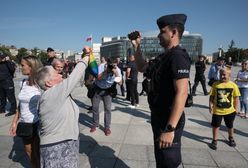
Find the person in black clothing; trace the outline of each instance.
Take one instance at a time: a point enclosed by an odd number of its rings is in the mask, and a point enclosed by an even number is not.
[[[49,47],[48,49],[47,47],[47,52],[48,58],[46,64],[47,65],[52,65],[53,59],[56,58],[54,49],[53,49]]]
[[[5,109],[7,98],[11,105],[9,113],[8,113],[4,116],[10,116],[16,113],[17,105],[15,95],[15,89],[13,79],[14,74],[15,70],[15,64],[11,61],[10,61],[8,56],[4,52],[0,51],[0,113],[5,113]]]
[[[185,122],[184,106],[188,95],[188,83],[190,71],[190,59],[186,50],[182,49],[179,45],[184,29],[184,24],[186,21],[187,16],[183,14],[173,14],[160,17],[157,21],[157,24],[160,30],[158,37],[160,41],[160,45],[165,49],[164,53],[156,57],[152,64],[150,65],[143,59],[140,47],[141,35],[136,38],[131,40],[133,46],[135,51],[135,60],[138,70],[141,72],[148,70],[150,71],[151,83],[150,90],[148,94],[148,101],[151,112],[151,123],[153,132],[154,144],[154,149],[157,168],[175,168],[179,166],[181,162],[181,138]]]
[[[76,65],[74,61],[69,61],[68,64],[68,72],[70,75],[73,70],[75,66]]]
[[[131,55],[128,57],[129,61],[127,65],[126,76],[127,83],[128,85],[130,97],[131,102],[131,106],[129,107],[134,108],[139,105],[139,95],[137,90],[138,76],[138,72],[137,67],[135,61],[134,55]]]
[[[120,70],[121,70],[122,80],[123,82],[124,81],[123,76],[124,78],[124,66],[120,59],[120,57],[118,57],[116,58],[117,62],[117,65]],[[125,92],[124,83],[122,82],[120,85],[121,94],[124,98],[125,95]]]
[[[196,96],[195,91],[196,93],[196,89],[200,81],[204,92],[204,95],[208,95],[208,93],[206,87],[206,79],[204,73],[206,69],[205,58],[205,56],[201,55],[199,55],[198,58],[199,59],[195,64],[195,68],[196,72],[195,75],[194,84],[192,88],[192,95],[195,96]]]

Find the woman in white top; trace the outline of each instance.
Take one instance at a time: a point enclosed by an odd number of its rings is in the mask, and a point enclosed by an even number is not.
[[[248,118],[248,60],[242,62],[242,69],[238,72],[236,81],[238,86],[240,90],[241,95],[240,98],[240,112],[238,114],[243,118]]]
[[[41,94],[39,90],[36,86],[34,80],[36,72],[42,65],[40,61],[34,56],[27,56],[22,58],[21,63],[22,70],[22,74],[28,76],[28,79],[24,79],[21,83],[21,89],[19,95],[18,94],[19,104],[18,109],[13,119],[10,129],[10,135],[15,136],[16,136],[16,132],[18,123],[32,123],[30,124],[33,129],[33,132],[31,137],[22,137],[25,148],[25,150],[30,160],[32,167],[39,167],[39,138],[37,130],[39,118],[38,117],[38,102],[40,98]]]

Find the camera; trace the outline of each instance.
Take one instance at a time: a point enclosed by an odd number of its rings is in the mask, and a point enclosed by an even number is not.
[[[114,69],[115,69],[115,65],[113,64],[109,64],[107,65],[107,69],[111,70]]]
[[[128,38],[131,40],[136,40],[139,36],[140,38],[140,34],[139,31],[136,31],[132,32],[128,34]]]

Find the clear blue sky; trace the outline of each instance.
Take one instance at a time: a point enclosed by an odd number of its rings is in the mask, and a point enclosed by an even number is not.
[[[221,44],[225,51],[233,38],[237,47],[242,48],[248,48],[248,23],[247,19],[248,15],[248,0],[87,0],[1,0],[0,4],[1,8],[0,21],[0,44],[13,45],[19,48],[22,47],[30,48],[37,47],[43,49],[49,47],[64,50],[80,51],[84,45],[87,45],[86,38],[92,34],[93,38],[93,42],[101,42],[101,37],[106,36],[110,36],[125,35],[132,30],[139,30],[143,32],[157,30],[156,19],[162,15],[176,13],[185,13],[188,17],[185,27],[191,33],[197,33],[202,35],[203,39],[203,54],[210,54],[216,51]]]

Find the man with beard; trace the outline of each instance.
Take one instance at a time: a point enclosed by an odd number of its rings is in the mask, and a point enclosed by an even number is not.
[[[141,39],[140,34],[135,38],[130,38],[135,51],[135,60],[139,71],[144,72],[149,69],[151,76],[151,86],[148,96],[148,100],[151,111],[151,122],[154,140],[154,148],[157,168],[174,168],[179,166],[181,162],[181,138],[185,122],[184,108],[188,93],[188,84],[190,69],[190,58],[186,51],[179,46],[180,40],[184,31],[184,26],[187,16],[183,14],[173,14],[160,17],[157,21],[157,24],[160,30],[158,37],[160,41],[160,45],[165,49],[165,52],[156,58],[151,65],[150,65],[144,61],[140,48],[140,43]],[[131,32],[136,34],[135,32]]]
[[[196,72],[195,75],[194,84],[192,90],[192,95],[195,96],[196,96],[195,91],[196,93],[196,89],[200,81],[204,92],[204,95],[208,95],[208,93],[206,87],[206,79],[204,73],[206,69],[205,58],[205,56],[201,55],[198,56],[198,57],[198,61],[195,64],[195,68]]]
[[[56,58],[55,52],[54,49],[53,49],[49,47],[47,49],[47,54],[48,58],[46,64],[47,65],[51,65],[54,59],[55,58]]]

